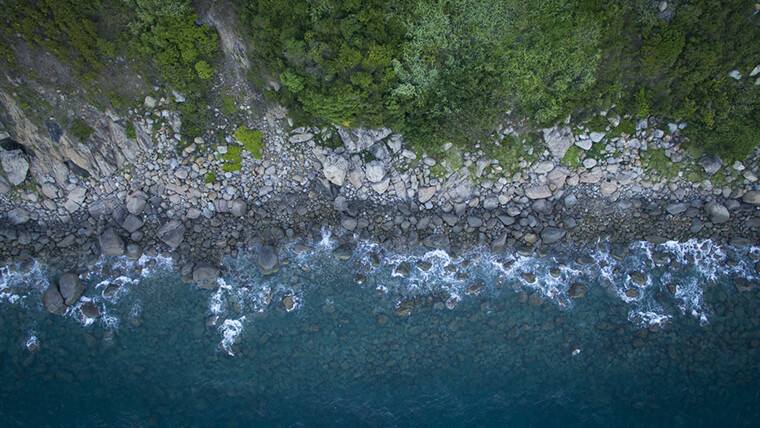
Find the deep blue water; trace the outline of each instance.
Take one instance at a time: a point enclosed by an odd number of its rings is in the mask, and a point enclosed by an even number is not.
[[[63,317],[46,314],[40,303],[41,291],[61,273],[53,267],[36,265],[27,274],[13,266],[3,269],[0,283],[0,418],[3,426],[605,426],[756,426],[760,420],[760,290],[754,266],[760,250],[719,247],[708,241],[660,245],[632,244],[621,261],[611,257],[605,244],[594,250],[563,250],[541,257],[526,257],[510,252],[497,256],[478,251],[453,259],[440,251],[417,250],[401,254],[361,245],[349,261],[337,261],[330,252],[336,244],[326,238],[309,253],[297,255],[289,245],[279,255],[288,261],[277,274],[263,279],[255,268],[255,248],[236,259],[226,259],[218,292],[206,291],[182,282],[167,259],[102,260],[83,275],[87,286],[83,299],[99,306],[101,317],[88,320],[74,307]],[[577,282],[588,289],[583,298],[569,298],[568,289]],[[733,283],[735,277],[747,278],[754,287],[741,293]],[[409,277],[393,275],[402,260],[410,264]],[[121,286],[115,297],[102,295],[110,283]],[[632,282],[630,272],[644,273],[645,284]],[[371,252],[379,252],[380,267],[371,266]],[[417,267],[420,260],[433,264],[428,272]],[[408,317],[397,316],[404,308],[412,310]]]

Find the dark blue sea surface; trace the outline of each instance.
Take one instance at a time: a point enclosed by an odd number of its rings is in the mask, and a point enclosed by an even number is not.
[[[1,426],[635,426],[756,426],[760,421],[760,293],[755,265],[760,249],[721,247],[709,241],[654,245],[638,242],[624,249],[602,244],[593,250],[559,249],[546,255],[525,257],[513,252],[494,256],[483,249],[453,258],[444,252],[421,249],[400,253],[361,243],[350,260],[340,261],[331,255],[336,244],[327,237],[311,251],[297,255],[291,243],[280,252],[282,270],[263,278],[255,267],[256,247],[236,259],[226,258],[216,292],[181,282],[169,259],[102,259],[83,274],[87,287],[83,298],[62,317],[46,313],[40,304],[42,291],[62,273],[55,267],[29,263],[3,268],[0,280],[0,422]],[[98,307],[100,316],[88,319],[81,311],[87,301]],[[396,267],[404,261],[409,265],[409,276]]]

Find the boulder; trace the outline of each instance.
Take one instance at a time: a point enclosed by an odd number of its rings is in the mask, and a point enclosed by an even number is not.
[[[124,243],[121,237],[117,234],[113,228],[108,228],[99,236],[98,243],[102,253],[107,256],[122,256],[124,253]]]
[[[720,158],[716,155],[705,155],[699,161],[704,170],[708,175],[712,175],[716,173],[722,166],[722,162]]]
[[[326,178],[332,183],[338,186],[343,186],[349,167],[348,161],[344,158],[338,155],[333,154],[326,158],[323,164],[323,172]]]
[[[257,261],[258,268],[263,275],[270,275],[275,273],[280,270],[280,265],[278,257],[273,247],[268,245],[262,247],[259,253]]]
[[[418,189],[418,198],[420,202],[421,203],[425,203],[429,201],[434,195],[436,191],[436,187],[435,186],[432,186],[428,187],[422,187]]]
[[[98,306],[96,305],[92,302],[85,302],[80,308],[83,314],[88,318],[95,318],[99,317],[100,313]]]
[[[0,161],[5,172],[8,180],[13,186],[17,186],[25,180],[29,167],[29,163],[25,158],[21,150],[12,150],[8,151],[0,151]]]
[[[236,199],[231,202],[230,211],[233,216],[238,217],[242,217],[246,215],[247,211],[247,206],[246,202],[240,199]]]
[[[531,199],[541,199],[548,198],[552,196],[552,192],[547,185],[541,185],[537,186],[530,187],[525,189],[525,196]]]
[[[411,269],[410,265],[406,261],[402,261],[394,270],[393,275],[395,276],[399,276],[406,277],[410,275]]]
[[[565,153],[573,144],[573,139],[570,127],[564,127],[554,126],[556,127],[543,129],[544,140],[549,151],[555,156],[560,158],[564,157]]]
[[[749,204],[754,205],[760,205],[760,191],[750,191],[745,193],[742,197],[742,201]]]
[[[591,149],[593,144],[592,140],[588,139],[583,139],[578,141],[577,142],[576,140],[575,145],[584,150],[587,151]]]
[[[576,299],[581,298],[585,296],[587,290],[586,286],[580,283],[574,283],[570,288],[568,292],[568,295],[572,298]]]
[[[203,262],[195,264],[192,275],[193,280],[201,289],[212,290],[216,288],[219,275],[219,269],[213,266]]]
[[[43,307],[49,312],[56,315],[63,315],[66,311],[67,308],[61,295],[58,289],[55,285],[50,285],[44,293],[42,299]]]
[[[385,173],[383,162],[376,160],[368,163],[365,168],[365,175],[368,181],[372,183],[378,183],[384,179]]]
[[[85,286],[76,274],[68,272],[62,275],[59,279],[58,284],[58,288],[63,299],[65,305],[70,306],[74,304],[84,292]]]
[[[17,226],[25,224],[30,221],[30,213],[26,210],[22,208],[17,208],[12,209],[7,212],[7,216],[9,221],[11,225]]]
[[[148,197],[145,193],[141,191],[137,191],[129,195],[126,199],[126,205],[128,212],[138,217],[143,211],[147,203]]]
[[[425,237],[422,242],[425,246],[433,248],[445,249],[448,248],[450,242],[448,236],[443,234],[435,234]]]
[[[550,244],[558,241],[564,237],[565,233],[563,229],[552,227],[545,227],[541,233],[541,237],[542,241],[546,244]]]
[[[132,261],[136,261],[140,259],[143,253],[142,250],[139,245],[132,243],[127,245],[126,249],[125,254],[128,259]]]
[[[591,132],[589,136],[590,136],[590,138],[593,143],[597,143],[601,141],[605,137],[605,133],[601,132]]]
[[[677,215],[683,213],[687,211],[689,207],[689,205],[685,203],[676,203],[674,204],[670,204],[666,207],[666,211],[672,215]]]
[[[715,202],[711,202],[705,205],[705,214],[709,217],[711,222],[715,224],[720,224],[728,222],[730,218],[730,215],[726,207],[722,205]]]
[[[184,238],[185,228],[183,224],[178,220],[171,220],[158,228],[156,233],[159,239],[171,248],[175,249],[179,247]]]
[[[497,254],[502,252],[506,244],[507,236],[508,236],[507,231],[503,231],[498,235],[497,235],[491,243],[490,247],[492,253]]]
[[[131,234],[132,233],[139,229],[143,226],[144,222],[134,215],[132,214],[128,214],[122,223],[122,228]]]

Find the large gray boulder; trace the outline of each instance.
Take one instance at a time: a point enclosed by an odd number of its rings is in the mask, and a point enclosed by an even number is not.
[[[323,164],[323,172],[326,178],[332,183],[338,186],[343,186],[349,167],[348,161],[344,158],[338,155],[333,154],[326,158]]]
[[[146,205],[148,198],[147,194],[141,191],[136,191],[129,195],[126,199],[126,207],[130,214],[138,216],[142,213]]]
[[[552,192],[547,185],[539,185],[531,187],[525,189],[525,196],[531,199],[541,199],[548,198],[552,196]]]
[[[554,126],[556,127],[543,129],[544,139],[547,147],[552,154],[560,158],[564,157],[565,153],[573,144],[573,136],[570,127],[564,127]]]
[[[271,246],[263,246],[260,251],[257,262],[260,272],[264,275],[270,275],[275,273],[279,270],[280,266],[279,260],[274,248]]]
[[[22,208],[18,207],[12,209],[8,211],[7,216],[9,221],[12,225],[17,226],[25,224],[30,220],[30,213],[26,210]]]
[[[385,175],[384,164],[380,161],[376,160],[368,163],[365,168],[365,175],[368,181],[375,183],[382,181]]]
[[[546,244],[550,244],[558,241],[564,237],[565,231],[561,229],[553,227],[545,227],[541,233],[541,237],[542,241]]]
[[[700,164],[708,175],[712,175],[716,173],[720,169],[722,165],[721,159],[716,155],[704,155],[700,160]]]
[[[705,205],[705,214],[709,217],[711,222],[715,224],[720,224],[728,222],[730,218],[730,215],[726,207],[722,205],[715,202],[711,202]]]
[[[50,285],[44,293],[42,299],[43,307],[49,312],[56,315],[63,315],[66,311],[67,308],[61,295],[58,289],[55,285]]]
[[[193,281],[197,283],[199,287],[203,289],[212,290],[216,288],[219,275],[219,269],[206,263],[200,262],[195,265],[192,275]]]
[[[247,205],[245,201],[238,199],[234,199],[236,200],[231,201],[230,211],[233,216],[240,217],[245,216],[247,212]]]
[[[11,150],[9,151],[4,151],[0,152],[0,160],[9,182],[13,185],[16,186],[20,184],[25,180],[29,167],[29,163],[25,158],[21,150]]]
[[[162,242],[174,249],[178,248],[184,238],[185,228],[183,224],[178,220],[170,220],[170,221],[159,227],[157,231],[157,235]]]
[[[124,253],[124,243],[121,237],[117,234],[113,228],[108,228],[99,236],[98,243],[102,253],[107,256],[122,256]]]
[[[65,304],[69,306],[73,305],[78,300],[85,290],[85,286],[76,274],[68,272],[62,275],[58,282],[58,288]]]
[[[745,193],[742,197],[742,201],[749,204],[756,205],[760,205],[760,191],[750,191]]]
[[[424,238],[422,242],[424,246],[434,248],[445,249],[449,247],[450,241],[447,235],[443,234],[433,234]]]

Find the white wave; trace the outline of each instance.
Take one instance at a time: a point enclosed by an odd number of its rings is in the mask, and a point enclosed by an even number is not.
[[[237,340],[244,327],[244,320],[245,322],[247,317],[243,316],[237,319],[226,319],[219,328],[222,335],[222,339],[220,343],[220,348],[224,350],[228,355],[232,356],[236,355],[232,352],[232,347]]]
[[[40,343],[35,331],[30,331],[27,339],[24,345],[25,348],[31,352],[36,352],[38,349],[39,351]]]
[[[672,318],[670,315],[665,314],[654,311],[649,311],[645,310],[641,311],[635,309],[628,312],[628,320],[633,322],[634,320],[638,320],[638,326],[643,327],[651,327],[655,325],[659,325],[661,326],[666,322]]]
[[[678,306],[683,314],[689,314],[700,320],[700,325],[705,325],[709,323],[707,306],[704,301],[703,291],[699,284],[699,278],[692,278],[688,281],[676,285],[676,290],[675,297],[679,302]]]

